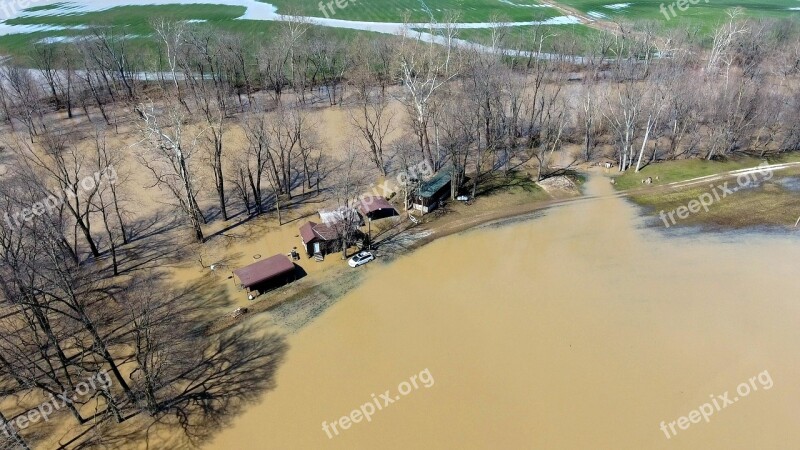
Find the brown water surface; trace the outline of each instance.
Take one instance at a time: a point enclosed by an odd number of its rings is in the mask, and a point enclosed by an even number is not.
[[[800,284],[794,264],[800,254],[797,238],[746,235],[717,238],[707,235],[668,237],[640,227],[637,210],[613,194],[606,180],[598,176],[588,182],[589,193],[600,197],[548,210],[544,217],[444,238],[392,263],[366,265],[367,280],[309,326],[291,337],[288,358],[278,372],[276,389],[238,418],[207,447],[213,449],[646,449],[657,448],[800,449],[800,306]],[[668,439],[659,428],[660,421],[675,421],[715,396],[730,390],[733,399],[737,385],[766,370],[775,384],[769,390],[761,389]],[[421,387],[329,440],[321,422],[331,423],[389,389],[394,396],[400,383],[427,368],[436,382],[429,388]]]

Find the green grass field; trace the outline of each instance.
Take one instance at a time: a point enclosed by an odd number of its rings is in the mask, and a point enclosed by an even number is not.
[[[141,6],[118,6],[97,12],[69,12],[75,3],[65,1],[50,5],[34,6],[24,11],[38,13],[33,16],[23,16],[6,21],[8,25],[35,26],[42,28],[0,37],[0,53],[23,56],[31,44],[46,39],[56,39],[80,36],[86,33],[85,27],[93,25],[112,25],[124,28],[127,35],[145,40],[152,34],[151,20],[157,18],[206,22],[209,26],[257,37],[264,36],[281,25],[274,22],[251,20],[238,20],[246,11],[245,7],[224,5],[202,4],[151,5]],[[432,17],[438,21],[445,19],[449,13],[459,13],[459,22],[522,21],[542,20],[563,15],[557,9],[546,7],[534,7],[539,0],[370,0],[348,0],[344,8],[334,8],[336,19],[388,22],[427,22]],[[726,9],[741,4],[751,16],[779,18],[800,18],[800,12],[788,9],[800,4],[795,0],[711,0],[693,5],[670,20],[666,20],[659,10],[662,0],[644,0],[616,9],[608,8],[614,0],[563,0],[562,3],[588,13],[600,13],[610,20],[652,20],[659,27],[689,26],[700,30],[701,34],[707,36],[716,25],[725,19]],[[550,36],[545,44],[544,51],[559,51],[572,54],[582,53],[600,32],[583,25],[555,25],[541,28]],[[280,12],[318,17],[324,17],[318,6],[320,0],[269,0]],[[485,44],[490,41],[491,33],[490,29],[462,29],[459,38]],[[532,27],[511,27],[506,41],[513,46],[518,42],[526,42]],[[344,29],[326,28],[331,35],[350,36],[369,33]],[[565,40],[577,40],[578,44],[567,49],[564,45]],[[524,49],[531,50],[536,47],[531,43]]]
[[[25,9],[25,11],[31,12],[42,11],[52,10],[61,8],[66,6],[66,3],[53,3],[53,4],[37,6]]]
[[[665,162],[646,166],[638,174],[631,170],[627,171],[622,175],[616,177],[615,187],[619,190],[641,187],[641,180],[648,177],[659,178],[658,184],[664,184],[696,178],[739,169],[758,166],[762,161],[754,158],[729,159],[723,162],[717,161],[710,161],[703,159],[691,159]]]
[[[325,12],[321,9],[319,0],[270,0],[269,3],[277,7],[279,13],[300,15],[304,16],[348,20],[384,22],[399,22],[408,21],[426,23],[434,19],[441,22],[452,14],[456,14],[459,22],[489,22],[500,16],[505,21],[532,21],[536,17],[551,17],[559,15],[553,8],[542,7],[534,0],[427,0],[428,6],[425,0],[380,0],[376,1],[356,0],[346,0],[345,8],[337,8],[333,2],[333,8],[325,7]],[[221,16],[229,15],[235,10],[241,10],[240,16],[244,11],[243,7],[198,4],[192,5],[178,5],[128,6],[113,7],[105,11],[82,14],[56,15],[57,14],[15,19],[7,23],[26,24],[60,24],[66,21],[83,22],[106,18],[113,21],[129,12],[134,12],[134,20],[140,15],[135,8],[145,11],[149,10],[154,17],[163,12],[168,13],[189,6],[193,9],[202,10],[207,15],[211,9],[219,9]],[[34,7],[24,10],[28,12],[53,10],[68,4],[64,2],[59,4]]]
[[[22,26],[41,26],[43,30],[0,36],[0,52],[13,55],[24,55],[27,47],[34,43],[49,39],[71,38],[86,34],[85,27],[95,25],[124,27],[126,35],[145,38],[152,35],[153,30],[150,24],[153,19],[164,18],[169,20],[202,21],[210,26],[256,37],[265,35],[283,25],[277,22],[238,19],[246,12],[246,7],[208,4],[195,4],[119,6],[96,12],[85,12],[65,13],[57,8],[70,7],[68,2],[30,8],[24,11],[39,13],[7,20],[6,24]],[[518,20],[540,20],[559,15],[553,8],[535,8],[506,5],[497,9],[500,0],[444,0],[435,8],[434,15],[438,20],[443,19],[448,11],[462,11],[460,21],[487,21],[499,18],[505,21]],[[427,22],[431,16],[423,13],[419,1],[387,0],[390,6],[385,3],[353,4],[337,11],[335,18],[342,19],[402,22],[406,14],[411,21]],[[322,16],[321,12],[311,0],[302,0],[295,4],[279,1],[275,2],[280,12],[303,14],[311,16]],[[329,35],[351,36],[371,33],[346,29],[317,27],[328,30]],[[468,30],[476,33],[465,33],[467,39],[480,34],[482,30]],[[503,11],[503,17],[498,16],[497,11]],[[523,3],[535,0],[519,0]]]
[[[96,25],[104,26],[110,24],[119,27],[119,32],[130,37],[133,44],[151,48],[154,44],[152,37],[154,31],[151,24],[153,18],[190,21],[205,21],[201,25],[238,34],[249,40],[258,41],[265,41],[276,34],[286,24],[275,22],[237,19],[245,12],[243,7],[219,5],[190,4],[184,5],[120,6],[105,11],[80,14],[20,18],[9,20],[8,23],[20,25],[45,25],[70,28],[38,31],[0,36],[0,53],[19,57],[24,61],[34,43],[65,38],[76,38],[86,35],[90,32],[82,27]],[[311,26],[311,33],[333,38],[346,38],[351,41],[357,35],[374,36],[372,32],[315,26]]]
[[[770,180],[761,182],[758,186],[741,190],[708,205],[708,212],[703,209],[683,219],[675,217],[674,225],[668,216],[669,212],[687,206],[690,202],[695,201],[702,195],[708,195],[715,189],[705,184],[677,189],[652,193],[639,193],[631,198],[634,202],[644,207],[654,216],[658,216],[657,226],[664,226],[664,219],[671,226],[696,226],[708,229],[747,229],[767,227],[772,228],[795,229],[794,225],[800,213],[800,197],[797,192],[786,188],[780,181],[791,178],[797,179],[800,172],[797,168],[776,172]],[[730,187],[737,186],[736,178],[728,180]],[[659,216],[661,211],[665,212],[666,220]],[[719,186],[722,180],[713,184]]]
[[[697,226],[715,229],[737,229],[767,226],[784,228],[793,226],[800,212],[800,196],[779,183],[782,178],[800,176],[800,168],[791,168],[775,172],[773,177],[756,188],[745,189],[711,205],[709,211],[693,214],[675,224],[682,226]],[[685,205],[712,190],[711,186],[723,184],[721,180],[677,188],[659,187],[672,182],[682,181],[744,168],[756,167],[763,161],[757,158],[744,157],[721,162],[696,159],[665,162],[648,166],[637,174],[631,170],[617,177],[615,187],[619,190],[643,188],[631,193],[631,200],[647,209],[654,217],[661,211],[668,212]],[[793,153],[770,159],[768,163],[800,162],[800,154]],[[643,178],[656,176],[660,179],[650,186],[640,184]],[[732,177],[729,183],[736,187],[736,178]]]
[[[747,16],[763,18],[800,18],[800,11],[793,11],[788,8],[800,6],[797,0],[701,0],[695,5],[689,4],[685,11],[680,11],[677,6],[673,7],[674,15],[669,13],[669,6],[676,0],[560,0],[561,4],[567,5],[586,13],[599,13],[607,17],[607,20],[627,20],[631,21],[646,20],[656,21],[661,26],[669,28],[690,26],[698,28],[702,31],[708,32],[718,24],[727,20],[726,11],[737,6],[741,6]],[[630,5],[616,9],[607,7],[622,4]],[[663,3],[669,19],[662,13],[660,7]]]
[[[641,180],[648,177],[659,178],[658,184],[666,184],[746,168],[756,167],[764,161],[753,157],[739,157],[737,158],[730,158],[724,161],[710,161],[703,159],[689,159],[659,163],[646,166],[638,173],[630,170],[616,177],[616,182],[615,186],[618,191],[642,186]],[[774,164],[800,161],[800,153],[789,153],[776,158],[769,158],[768,163]]]
[[[495,15],[501,15],[510,21],[532,21],[534,15],[550,8],[530,7],[540,4],[534,0],[511,0],[507,1],[495,0],[349,0],[345,8],[335,8],[335,14],[329,16],[336,19],[390,22],[402,22],[407,17],[410,22],[429,22],[432,17],[439,21],[445,19],[449,13],[458,13],[461,22],[490,22]],[[278,7],[279,12],[296,11],[302,15],[317,17],[325,17],[319,7],[320,0],[270,0],[266,2]],[[549,16],[558,15],[554,13]]]
[[[203,20],[211,22],[229,21],[242,16],[247,11],[245,7],[206,4],[194,4],[190,5],[163,5],[141,6],[119,6],[103,11],[74,14],[49,15],[22,17],[7,20],[6,23],[12,25],[44,25],[68,27],[75,27],[91,25],[104,25],[127,26],[129,31],[135,33],[150,33],[152,29],[149,24],[154,19],[163,18],[169,20]]]
[[[22,17],[6,20],[7,25],[38,25],[56,27],[54,29],[0,36],[0,52],[17,57],[25,57],[31,45],[48,40],[57,40],[65,38],[77,38],[89,32],[81,27],[96,25],[113,25],[119,27],[122,33],[132,37],[138,37],[141,45],[151,45],[148,41],[153,32],[150,24],[153,19],[161,17],[174,20],[204,20],[216,26],[236,29],[231,22],[244,13],[245,8],[220,5],[191,4],[193,5],[184,5],[120,6],[100,12],[73,14],[46,15],[31,17]],[[27,10],[49,11],[56,5],[46,5]],[[253,27],[244,27],[251,31]],[[265,25],[264,21],[258,23]]]

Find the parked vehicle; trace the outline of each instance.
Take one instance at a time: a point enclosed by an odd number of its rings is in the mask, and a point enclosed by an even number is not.
[[[350,259],[348,262],[349,266],[354,268],[366,264],[376,258],[371,252],[367,251],[361,251]]]

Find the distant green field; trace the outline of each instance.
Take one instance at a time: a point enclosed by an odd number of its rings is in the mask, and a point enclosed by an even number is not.
[[[67,4],[63,3],[53,3],[53,4],[31,7],[24,10],[26,11],[33,12],[40,11],[58,9],[63,7]]]
[[[604,32],[578,23],[574,25],[558,25],[509,27],[503,46],[509,48],[522,48],[528,50],[537,49],[538,45],[534,41],[534,36],[545,36],[541,51],[548,52],[558,51],[567,54],[585,54],[588,47],[593,39]],[[465,29],[459,31],[458,38],[486,45],[491,44],[492,31],[488,29]]]
[[[496,15],[501,15],[510,21],[532,21],[534,15],[550,9],[549,18],[558,14],[551,8],[534,7],[540,4],[535,0],[376,0],[349,0],[344,8],[334,8],[335,16],[328,11],[328,16],[337,19],[388,22],[402,22],[406,17],[413,22],[429,22],[432,16],[436,21],[442,21],[450,12],[459,14],[461,22],[488,22]],[[266,2],[277,6],[280,13],[297,11],[301,15],[317,17],[325,17],[319,6],[320,0],[270,0]]]
[[[119,6],[96,12],[65,12],[56,8],[69,7],[69,2],[52,5],[29,8],[26,12],[38,11],[37,15],[23,16],[5,21],[8,25],[31,26],[42,26],[42,30],[4,36],[0,36],[0,51],[7,54],[24,54],[27,47],[36,42],[76,37],[86,34],[85,27],[95,25],[112,25],[121,28],[129,36],[145,39],[152,34],[151,20],[163,18],[170,20],[194,21],[203,22],[210,26],[254,37],[264,36],[281,25],[275,22],[237,19],[246,12],[246,7],[209,4],[191,4]],[[460,21],[521,20],[528,21],[545,19],[558,15],[557,11],[551,8],[530,7],[509,5],[497,0],[442,0],[432,12],[438,20],[443,19],[448,11],[461,11]],[[382,3],[354,3],[342,9],[337,9],[336,19],[344,19],[402,22],[405,14],[409,13],[408,20],[426,22],[431,17],[422,10],[420,0],[386,0]],[[274,2],[281,12],[318,16],[322,14],[317,7],[319,1],[304,0],[294,3],[279,0]],[[370,34],[366,32],[333,28],[326,28],[331,35]],[[483,30],[465,30],[464,38],[469,39],[489,34]],[[534,0],[520,0],[515,5],[533,4]],[[502,12],[502,17],[496,14]],[[415,5],[417,10],[410,6]]]
[[[78,2],[63,1],[53,5],[35,6],[26,10],[37,15],[18,17],[5,22],[10,25],[42,27],[15,34],[0,37],[0,53],[23,56],[32,43],[80,36],[87,33],[85,27],[93,25],[111,25],[123,28],[128,36],[146,41],[152,34],[151,20],[159,18],[204,22],[210,26],[257,38],[267,38],[270,31],[280,27],[279,23],[254,20],[239,20],[247,8],[239,6],[204,4],[193,4],[118,6],[97,12],[70,11]],[[344,8],[327,9],[328,16],[336,19],[393,22],[426,22],[433,18],[440,22],[450,13],[459,13],[459,22],[488,22],[495,21],[512,22],[542,20],[563,15],[554,8],[537,7],[539,0],[347,0]],[[716,0],[702,1],[682,12],[676,9],[677,16],[667,21],[660,11],[661,0],[644,0],[622,4],[613,2],[618,0],[562,0],[563,4],[571,6],[599,18],[655,21],[658,27],[691,26],[700,30],[705,37],[712,28],[725,19],[725,11],[733,6],[742,5],[751,16],[800,19],[800,11],[790,11],[790,7],[800,6],[799,0]],[[557,50],[568,53],[580,53],[601,32],[582,25],[555,25],[542,27],[550,36],[545,43],[545,51]],[[319,0],[268,0],[282,13],[321,17],[325,15],[319,8]],[[462,29],[459,37],[473,42],[488,43],[491,36],[490,29]],[[524,42],[532,27],[510,27],[507,42],[512,45],[517,42]],[[332,35],[370,34],[366,32],[320,27]],[[564,49],[565,39],[578,41],[578,45]],[[523,48],[530,50],[536,48],[532,44]]]
[[[701,0],[695,5],[689,4],[685,11],[680,11],[672,0],[559,0],[562,4],[570,6],[598,19],[617,20],[652,20],[658,22],[662,26],[670,28],[689,26],[697,27],[704,31],[708,31],[727,19],[726,11],[737,6],[741,6],[749,17],[779,18],[800,18],[800,11],[789,10],[793,7],[800,7],[800,3],[796,0],[707,0]],[[663,4],[667,13],[666,17],[659,6]],[[674,16],[669,12],[669,5],[673,5]]]
[[[403,22],[404,20],[427,23],[433,19],[440,22],[452,14],[457,14],[460,22],[487,22],[499,17],[507,21],[532,21],[535,17],[552,17],[560,14],[554,9],[540,6],[536,0],[356,0],[345,0],[345,8],[337,8],[335,0],[331,5],[320,8],[320,0],[271,0],[267,2],[277,7],[279,13],[323,18],[328,17],[336,19],[383,22]],[[154,17],[160,12],[183,8],[185,5],[124,6],[115,7],[102,12],[70,15],[60,17],[70,17],[77,21],[105,17],[113,18],[127,13],[126,8],[148,8]],[[190,6],[194,9],[202,9],[207,13],[209,8],[223,10],[223,14],[229,14],[235,10],[245,11],[243,7],[195,4]],[[52,24],[57,15],[16,19],[13,23],[45,23],[37,21],[44,20]],[[28,12],[51,10],[69,3],[65,2],[57,5],[50,5],[28,8]],[[329,5],[327,0],[323,4]]]
[[[46,15],[22,17],[7,20],[6,23],[12,25],[45,25],[71,27],[99,24],[103,25],[128,26],[128,33],[149,33],[152,29],[149,24],[154,19],[163,18],[169,20],[203,20],[213,22],[232,20],[242,16],[247,11],[245,7],[208,4],[193,4],[187,5],[118,6],[103,11],[72,14]]]
[[[163,17],[170,20],[203,21],[199,26],[206,26],[239,34],[248,39],[265,41],[276,34],[285,23],[237,19],[245,12],[243,7],[219,5],[187,4],[180,5],[124,6],[116,7],[100,12],[20,18],[9,20],[8,23],[19,25],[38,25],[73,28],[46,30],[0,36],[0,53],[24,58],[29,54],[31,45],[38,42],[58,42],[63,39],[76,38],[89,34],[89,30],[81,27],[96,25],[104,26],[110,24],[118,27],[119,33],[127,35],[132,40],[132,44],[152,48],[154,44],[151,20]],[[358,35],[374,35],[374,33],[362,31],[313,26],[311,32],[332,38],[346,36],[351,38]]]

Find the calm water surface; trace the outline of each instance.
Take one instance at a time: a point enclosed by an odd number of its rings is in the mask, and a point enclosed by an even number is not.
[[[210,449],[545,449],[800,449],[800,285],[795,264],[800,254],[798,237],[752,236],[719,239],[708,235],[668,237],[642,227],[637,210],[613,194],[605,179],[591,178],[587,190],[600,198],[551,209],[543,217],[441,239],[389,265],[368,265],[369,279],[309,326],[291,338],[288,359],[278,372],[276,389],[240,416],[209,445]],[[668,439],[658,424],[673,421],[727,390],[733,399],[737,385],[766,370],[774,384],[754,392]],[[321,424],[331,423],[389,389],[394,397],[400,383],[428,368],[433,385],[419,388],[330,439]]]

